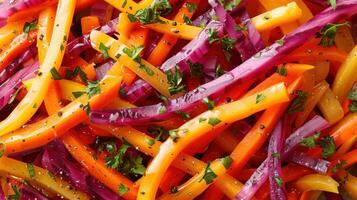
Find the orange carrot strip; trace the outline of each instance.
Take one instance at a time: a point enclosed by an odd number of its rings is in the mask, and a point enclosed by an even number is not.
[[[92,30],[100,26],[99,19],[97,16],[86,16],[81,18],[81,22],[82,34],[84,35],[90,33],[91,31]]]

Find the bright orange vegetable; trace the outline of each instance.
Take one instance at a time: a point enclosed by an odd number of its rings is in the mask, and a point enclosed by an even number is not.
[[[343,119],[332,129],[331,134],[331,135],[334,139],[335,144],[338,146],[339,146],[349,139],[354,135],[357,135],[357,113],[351,113],[353,114],[349,114]]]
[[[86,34],[90,33],[92,30],[100,26],[99,19],[97,16],[86,16],[81,18],[81,23],[82,33],[83,35]]]
[[[307,175],[303,177],[296,181],[295,185],[302,191],[306,191],[317,190],[330,192],[334,193],[338,193],[338,189],[339,183],[337,182],[329,176],[317,174],[310,174],[312,175]]]
[[[38,27],[37,42],[38,54],[40,65],[43,61],[47,52],[47,50],[50,44],[50,42],[52,35],[53,28],[56,11],[55,7],[49,7],[40,13],[38,21]]]

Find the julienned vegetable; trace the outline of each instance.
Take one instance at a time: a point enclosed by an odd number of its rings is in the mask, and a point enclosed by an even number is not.
[[[231,71],[212,81],[197,88],[192,91],[188,92],[181,97],[159,104],[129,109],[123,109],[115,111],[103,111],[93,112],[91,116],[93,121],[104,124],[108,124],[125,125],[123,124],[139,125],[146,122],[153,121],[160,121],[166,119],[170,116],[174,115],[176,111],[187,111],[200,104],[201,100],[206,97],[213,96],[217,101],[220,97],[214,97],[214,95],[235,83],[241,83],[247,81],[252,78],[269,70],[287,54],[295,48],[297,48],[326,24],[333,22],[349,15],[353,15],[353,9],[357,7],[357,4],[351,0],[346,0],[339,3],[336,10],[329,8],[317,15],[310,21],[286,36],[283,45],[276,43],[258,53]],[[160,112],[160,108],[165,107],[165,112]],[[189,49],[185,52],[190,52],[193,50]],[[201,48],[196,50],[200,52]]]
[[[354,77],[355,49],[357,2],[353,0],[297,0],[290,2],[283,0],[240,1],[236,0],[145,0],[141,1],[125,0],[42,0],[5,0],[0,3],[0,123],[0,199],[69,199],[138,200],[167,199],[189,200],[199,198],[203,200],[234,199],[317,199],[322,195],[329,199],[356,198],[357,194],[355,170],[357,164],[355,131],[357,127],[357,83]]]

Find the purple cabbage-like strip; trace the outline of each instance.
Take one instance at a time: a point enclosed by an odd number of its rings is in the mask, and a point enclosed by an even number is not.
[[[66,179],[67,180],[78,189],[84,192],[86,192],[95,197],[97,197],[92,199],[115,200],[123,200],[117,194],[110,190],[105,186],[93,177],[88,174],[87,172],[82,170],[80,166],[77,162],[70,161],[68,152],[62,143],[58,141],[54,141],[46,146],[42,158],[41,163],[43,167],[44,167],[53,173]]]
[[[4,2],[2,3],[0,3],[0,27],[4,26],[6,23],[8,17],[17,12],[36,5],[45,2],[42,0],[4,0]]]
[[[281,161],[280,156],[282,151],[283,145],[284,136],[283,131],[283,124],[281,119],[277,124],[273,132],[272,133],[269,143],[268,152],[268,159],[267,157],[268,167],[269,171],[268,171],[270,187],[270,194],[271,200],[286,200],[287,198],[287,194],[283,183],[277,182],[281,180],[282,174]]]
[[[48,198],[47,198],[41,194],[36,190],[25,184],[24,183],[21,187],[21,192],[20,190],[21,196],[20,200],[48,200]]]
[[[109,69],[111,69],[111,68],[114,64],[115,63],[111,60],[103,64],[95,69],[96,71],[96,76],[98,80],[101,80],[106,74]]]
[[[204,79],[205,82],[209,82],[215,79],[216,73],[216,69],[218,61],[218,58],[215,56],[205,56],[197,63],[200,63],[202,66],[203,75]]]
[[[265,47],[265,46],[258,32],[255,28],[246,12],[243,12],[242,17],[243,15],[242,19],[245,25],[248,29],[248,37],[241,31],[236,31],[237,25],[234,19],[226,12],[220,3],[218,3],[214,0],[208,0],[214,9],[220,21],[225,24],[225,29],[228,33],[229,37],[236,40],[235,46],[236,50],[240,53],[242,61],[244,61],[250,58]],[[254,45],[250,40],[253,39]]]
[[[299,151],[295,151],[288,157],[289,161],[293,162],[300,165],[304,166],[313,170],[321,174],[326,174],[331,164],[329,161],[318,158],[315,158],[308,155],[303,152]]]
[[[91,43],[89,38],[89,34],[87,34],[80,37],[76,38],[68,43],[66,49],[65,54],[65,58],[67,57],[71,58],[72,56],[76,56],[89,49],[91,49]],[[107,34],[111,35],[115,33],[115,27],[118,22],[118,18],[115,18],[107,23],[106,25],[102,26],[99,28],[97,30]]]
[[[192,22],[193,25],[196,26],[200,27],[201,26],[205,26],[211,21],[212,17],[213,16],[215,15],[215,11],[212,9],[211,9],[207,11],[206,12],[199,16],[194,20]]]
[[[22,84],[22,81],[34,77],[35,73],[37,70],[39,66],[38,62],[37,62],[31,66],[23,68],[15,74],[0,86],[0,110],[6,106],[11,98]]]
[[[4,83],[7,79],[11,77],[17,71],[21,64],[25,62],[31,58],[37,55],[37,49],[35,45],[33,45],[20,56],[13,60],[4,70],[0,72],[0,84]]]
[[[0,187],[0,200],[6,200],[6,199],[3,189],[2,191],[2,187]]]
[[[286,139],[283,152],[280,157],[282,161],[286,160],[289,155],[297,148],[301,140],[314,134],[319,131],[320,131],[328,127],[328,123],[325,119],[317,115],[311,119],[298,129]],[[251,199],[258,190],[264,183],[268,178],[269,174],[268,159],[266,159],[257,169],[250,178],[245,184],[241,190],[237,195],[235,199],[238,200],[247,200]]]
[[[105,18],[107,11],[106,13],[107,6],[109,6],[109,4],[107,4],[107,3],[103,1],[99,1],[92,5],[90,10],[90,14],[94,16],[97,16],[99,19],[100,24],[105,24],[104,18]]]
[[[129,125],[139,125],[146,122],[158,121],[167,119],[178,111],[187,111],[193,108],[200,103],[202,99],[223,91],[227,87],[233,84],[239,84],[258,76],[273,68],[273,66],[277,64],[289,53],[296,48],[302,45],[306,40],[312,36],[324,26],[329,23],[335,22],[345,18],[351,17],[357,11],[357,2],[354,0],[339,0],[336,10],[329,8],[317,15],[308,22],[304,24],[286,36],[284,45],[280,45],[275,43],[261,51],[254,56],[233,69],[233,70],[210,82],[200,86],[192,91],[188,92],[182,96],[163,103],[135,108],[104,111],[96,111],[92,113],[91,118],[94,122],[101,124]],[[167,110],[163,113],[159,111]],[[143,87],[137,87],[140,89]]]
[[[173,69],[177,64],[182,72],[187,72],[189,68],[187,61],[194,63],[198,62],[208,51],[209,47],[208,40],[209,37],[207,33],[209,29],[213,29],[217,31],[220,36],[223,32],[223,24],[216,21],[211,21],[206,27],[199,35],[185,46],[182,50],[172,57],[167,60],[160,68],[164,72]],[[138,79],[133,86],[129,86],[125,88],[126,94],[127,94],[126,99],[133,103],[142,98],[150,94],[154,89],[147,83]],[[141,82],[143,84],[138,84]]]

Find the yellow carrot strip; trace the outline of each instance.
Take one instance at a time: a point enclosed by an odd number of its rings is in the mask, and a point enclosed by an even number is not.
[[[341,146],[336,152],[330,159],[331,160],[336,160],[341,156],[345,154],[350,151],[355,143],[356,143],[357,139],[357,135],[353,135],[353,136],[343,143]]]
[[[74,199],[81,200],[90,199],[90,197],[86,194],[73,188],[70,184],[66,182],[62,179],[54,176],[47,170],[33,165],[35,175],[31,177],[28,169],[27,164],[20,161],[4,156],[0,158],[0,174],[14,176],[28,181],[32,184],[42,188],[52,193],[56,194],[59,198]]]
[[[108,48],[108,52],[109,56],[115,60],[120,63],[125,63],[125,66],[131,70],[144,80],[146,81],[164,96],[169,97],[170,95],[168,88],[169,87],[166,75],[158,68],[152,65],[145,60],[141,59],[141,65],[133,60],[127,55],[123,51],[124,48],[127,48],[127,46],[119,41],[114,39],[107,35],[101,32],[97,31],[92,31],[90,35],[90,40],[91,38],[92,45],[96,50],[100,51],[100,44],[104,44]]]
[[[303,111],[298,114],[295,122],[295,126],[298,127],[299,127],[305,123],[311,112],[317,104],[318,102],[325,93],[325,92],[329,87],[328,83],[324,81],[320,83],[316,85],[315,85],[312,91],[309,95],[305,104],[304,109]]]
[[[339,101],[339,102],[343,102],[347,96],[348,92],[352,89],[353,85],[357,80],[357,75],[356,77],[357,71],[357,44],[349,54],[347,58],[344,62],[340,67],[337,73],[334,81],[332,86],[332,90],[337,97]]]
[[[174,193],[170,192],[172,191],[168,191],[158,198],[160,200],[190,200],[195,198],[199,195],[206,189],[210,186],[213,180],[212,181],[210,177],[207,181],[204,177],[206,172],[203,169],[202,171],[191,178],[188,181],[181,185],[177,187],[178,192]],[[229,157],[227,158],[217,159],[210,164],[205,167],[209,167],[215,175],[220,176],[224,174],[227,170],[228,166],[229,168],[230,163],[224,163],[225,161],[229,162],[233,161]]]
[[[165,34],[169,34],[179,38],[184,39],[191,40],[196,36],[202,31],[202,28],[194,26],[192,26],[182,23],[178,23],[167,19],[162,17],[158,18],[163,22],[159,23],[149,24],[143,25],[158,32],[164,33]],[[140,6],[138,4],[131,0],[104,0],[108,3],[122,12],[125,12],[130,14],[134,14],[139,10],[144,8],[146,7]]]
[[[14,22],[8,23],[4,26],[0,28],[0,49],[1,49],[6,46],[18,35],[22,32],[25,21],[20,21],[18,22]]]
[[[290,0],[290,2],[296,2],[299,7],[302,11],[302,17],[299,19],[298,20],[299,24],[303,24],[310,20],[312,17],[313,19],[313,15],[309,8],[304,2],[303,0]]]
[[[269,11],[261,14],[253,18],[252,17],[252,22],[258,31],[261,32],[274,29],[275,28],[288,23],[293,22],[302,17],[302,12],[301,10],[295,2],[293,2],[286,5],[287,6],[282,6]]]
[[[334,193],[338,193],[338,189],[339,183],[337,182],[332,178],[330,176],[317,174],[311,174],[300,178],[301,179],[297,180],[295,184],[299,190],[304,191],[310,191],[314,190],[325,191]]]
[[[51,40],[54,22],[56,11],[55,7],[49,7],[40,13],[38,21],[38,32],[37,39],[38,57],[41,65],[44,59],[48,48],[50,44],[50,40]]]
[[[146,173],[142,180],[139,190],[138,200],[154,199],[161,179],[167,169],[180,152],[188,146],[192,140],[194,141],[205,135],[207,132],[212,131],[225,126],[236,121],[247,117],[255,113],[273,105],[289,101],[289,96],[283,83],[273,86],[261,92],[234,102],[222,105],[211,110],[204,112],[180,127],[175,133],[178,137],[176,139],[170,138],[165,141],[161,146],[160,151],[147,168]]]
[[[20,152],[39,147],[59,137],[64,134],[70,129],[87,119],[86,110],[103,108],[106,105],[117,96],[122,78],[117,76],[107,75],[99,82],[100,93],[90,97],[86,93],[64,107],[58,112],[44,119],[31,124],[27,126],[0,137],[0,143],[4,145],[5,154]]]
[[[282,6],[287,4],[291,1],[287,0],[274,1],[268,0],[259,0],[259,1],[263,7],[267,10],[271,10],[280,6]],[[296,22],[290,22],[292,23],[285,24],[280,26],[280,27],[285,35],[289,33],[297,28],[299,24]]]
[[[125,140],[139,150],[148,155],[153,157],[157,155],[160,149],[162,143],[159,141],[155,141],[155,143],[150,146],[147,141],[151,141],[155,139],[133,128],[129,127],[122,127],[104,126],[92,124],[91,126],[101,129],[109,133],[122,140]],[[182,152],[173,162],[173,166],[191,175],[195,175],[205,169],[206,163],[192,156],[188,155]],[[224,174],[218,179],[222,181],[216,184],[223,188],[223,191],[228,197],[233,198],[240,190],[243,184],[241,183],[231,176],[227,174]]]
[[[342,26],[337,31],[336,38],[335,36],[335,41],[336,47],[348,53],[355,47],[355,43],[352,35],[351,32],[350,28]]]
[[[354,176],[348,173],[345,175],[343,175],[343,179],[344,183],[342,186],[344,190],[352,199],[357,199],[357,177]]]
[[[28,93],[6,119],[0,122],[0,135],[6,134],[20,127],[26,123],[36,112],[43,101],[50,84],[52,82],[50,69],[54,68],[58,69],[60,66],[63,58],[64,52],[63,46],[66,46],[67,39],[69,31],[72,21],[76,0],[62,0],[59,4],[56,15],[54,31],[56,34],[51,38],[50,46],[43,63],[39,69],[38,75],[35,82]]]
[[[334,93],[328,88],[324,94],[320,99],[317,105],[318,105],[318,107],[322,113],[324,117],[329,123],[331,125],[337,122],[343,118],[344,116],[344,112],[342,107],[340,103],[337,99]]]

